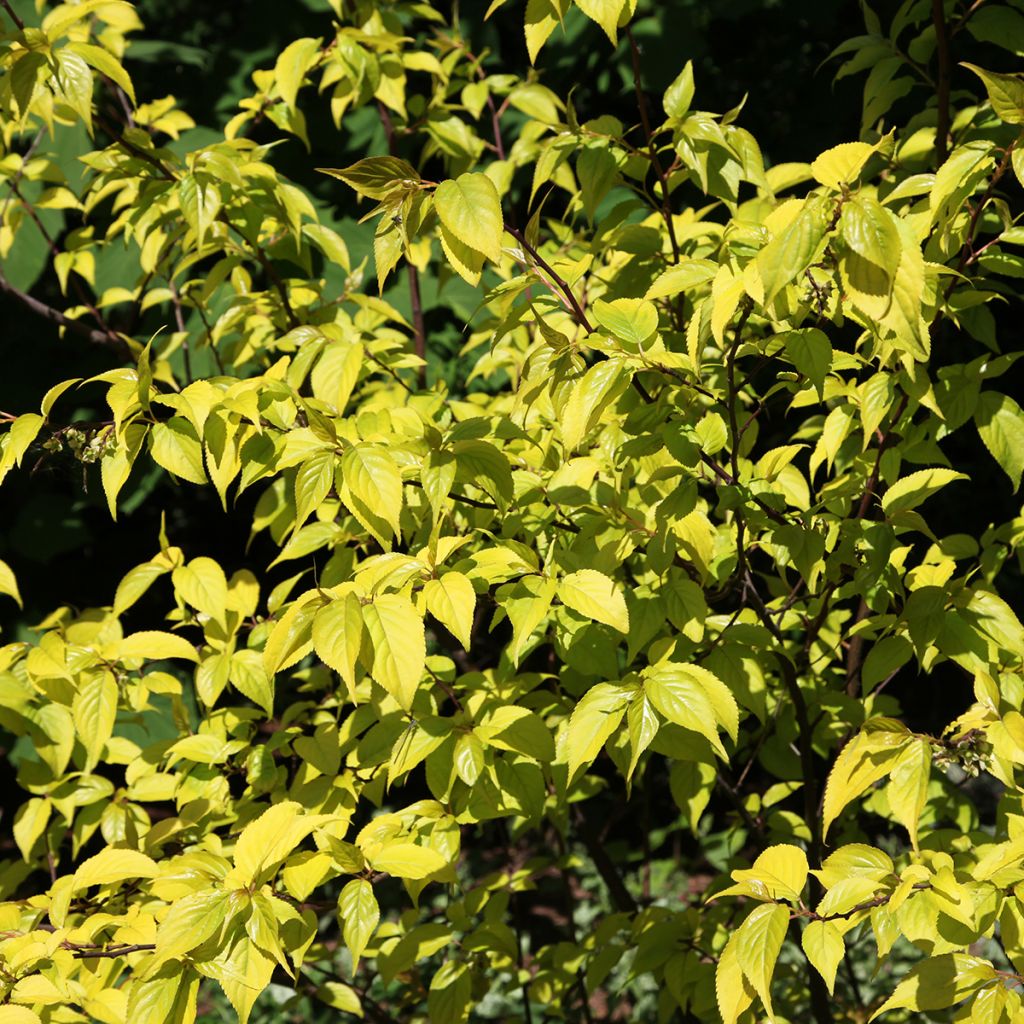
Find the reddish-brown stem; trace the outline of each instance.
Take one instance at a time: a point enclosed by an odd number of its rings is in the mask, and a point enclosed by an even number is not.
[[[25,26],[24,22],[13,8],[9,0],[0,0],[0,2],[5,10],[20,32],[24,30]]]
[[[665,222],[673,254],[673,263],[679,263],[680,252],[675,232],[669,194],[668,176],[661,164],[652,130],[647,101],[643,91],[640,70],[640,52],[631,29],[627,27],[627,36],[630,47],[635,90],[643,129],[652,167],[661,186],[661,213]]]
[[[523,232],[507,224],[506,229],[522,246],[536,264],[549,278],[563,298],[578,324],[584,328],[588,333],[593,333],[593,328],[580,304],[568,283],[552,269],[550,265],[527,240]]]
[[[406,265],[410,297],[414,334],[414,342],[416,355],[423,360],[417,370],[417,376],[418,384],[421,389],[426,387],[426,335],[425,320],[422,306],[417,268],[412,263],[407,261]]]

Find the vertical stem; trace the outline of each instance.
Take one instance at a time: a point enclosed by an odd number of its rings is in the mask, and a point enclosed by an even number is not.
[[[627,35],[630,45],[634,84],[643,129],[650,157],[650,161],[661,186],[662,199],[661,212],[666,225],[673,254],[673,263],[679,263],[680,252],[675,232],[669,198],[668,177],[658,156],[651,126],[646,96],[643,92],[640,71],[640,53],[631,29],[627,26]]]
[[[193,383],[190,348],[187,330],[184,320],[180,294],[173,280],[169,279],[169,285],[171,293],[176,325],[179,333],[183,333],[182,347],[185,373],[188,385]]]
[[[426,355],[426,333],[417,268],[406,258],[406,265],[414,332],[414,344],[416,355],[425,361]],[[388,111],[382,102],[378,101],[378,111],[387,142],[389,154],[395,155],[396,149],[394,124]],[[417,369],[417,380],[420,388],[426,387],[426,367],[425,362]]]
[[[941,166],[947,158],[950,126],[950,80],[951,74],[948,30],[945,18],[944,0],[932,0],[932,20],[935,27],[938,65],[937,86],[937,120],[935,149],[937,166]]]
[[[414,342],[416,355],[424,362],[418,367],[417,374],[418,385],[422,389],[426,387],[426,334],[425,321],[422,306],[417,268],[407,260],[406,265],[410,296],[414,333]]]

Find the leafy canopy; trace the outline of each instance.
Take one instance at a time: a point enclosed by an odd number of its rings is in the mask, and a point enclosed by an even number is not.
[[[12,261],[51,210],[65,218],[49,255],[66,302],[52,307],[0,272],[5,308],[47,318],[69,345],[97,345],[110,367],[88,380],[63,379],[2,420],[0,479],[68,452],[103,492],[113,518],[143,472],[166,475],[182,502],[210,487],[226,509],[253,493],[251,532],[276,552],[257,572],[176,545],[172,524],[101,608],[60,608],[0,650],[0,724],[13,736],[20,804],[0,880],[0,1024],[191,1022],[219,989],[243,1022],[258,1004],[313,1005],[372,1020],[715,1020],[942,1020],[1019,1021],[1024,970],[1024,628],[1002,592],[1020,587],[1022,517],[992,522],[980,537],[954,531],[958,504],[986,501],[972,480],[1016,496],[1024,469],[1024,414],[1011,392],[1021,276],[1024,82],[1012,69],[1024,37],[1019,4],[904,3],[886,26],[866,7],[866,33],[840,46],[840,76],[867,71],[861,136],[805,162],[766,161],[739,114],[703,112],[689,63],[660,98],[645,93],[632,0],[494,0],[523,14],[530,73],[518,77],[468,41],[484,13],[467,4],[462,22],[412,0],[332,0],[320,37],[296,39],[253,77],[253,91],[220,133],[192,146],[172,145],[193,123],[172,97],[136,95],[124,55],[139,15],[122,0],[82,0],[23,17],[7,2],[0,56],[0,261]],[[575,105],[543,84],[543,49],[564,22],[588,18],[633,62],[636,123]],[[308,141],[311,115],[343,134],[356,117],[378,119],[386,149],[322,174],[371,226],[372,256],[359,259],[321,201],[278,169],[279,140]],[[469,294],[465,387],[426,377],[432,341],[421,295],[428,284]],[[84,393],[106,403],[96,420],[72,415]],[[21,602],[15,574],[0,561],[0,593]],[[956,698],[928,707],[933,686],[952,677]],[[83,130],[92,142],[76,161],[62,141]],[[975,49],[1011,73],[982,68]]]

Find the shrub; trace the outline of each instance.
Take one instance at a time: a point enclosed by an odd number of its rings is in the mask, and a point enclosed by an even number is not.
[[[0,254],[6,263],[39,231],[69,306],[52,306],[0,273],[6,308],[49,319],[69,346],[96,345],[108,368],[86,380],[61,378],[3,419],[0,478],[70,456],[117,516],[123,498],[185,506],[210,487],[226,510],[252,496],[252,541],[275,553],[254,570],[176,546],[172,516],[148,560],[127,570],[104,608],[61,607],[0,651],[0,723],[11,733],[21,801],[0,879],[0,1024],[191,1021],[221,990],[243,1022],[259,1004],[304,1020],[319,1003],[369,1020],[784,1020],[948,1019],[1018,1021],[1024,968],[1023,627],[1001,591],[1020,594],[1022,519],[1008,512],[1024,471],[1024,414],[1008,392],[1018,357],[1023,79],[977,66],[1022,52],[1024,18],[1016,4],[909,3],[839,48],[840,76],[867,71],[861,136],[805,162],[766,162],[740,115],[701,112],[689,63],[661,97],[648,95],[630,0],[530,0],[521,11],[532,64],[562,20],[591,19],[632,64],[637,123],[576,106],[510,57],[472,49],[483,8],[448,16],[411,0],[333,0],[320,38],[298,38],[253,77],[254,91],[221,133],[176,146],[192,119],[169,97],[137,96],[122,58],[140,19],[130,3],[100,0],[54,6],[30,22],[4,0]],[[372,255],[356,257],[326,205],[276,167],[276,140],[326,130],[325,111],[339,133],[375,122],[382,147],[321,179],[372,223]],[[455,374],[436,364],[422,296],[429,288],[469,324]],[[21,600],[13,572],[0,561],[0,592]],[[988,525],[979,537],[963,532],[966,505]],[[147,492],[154,470],[176,488]],[[106,411],[80,415],[102,392]]]

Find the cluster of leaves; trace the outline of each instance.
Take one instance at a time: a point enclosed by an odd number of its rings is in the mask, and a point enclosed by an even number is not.
[[[0,884],[0,1024],[192,1022],[214,981],[244,1022],[265,990],[278,1004],[310,999],[371,1020],[699,1020],[907,1018],[1018,1021],[1024,980],[1024,628],[999,590],[1020,574],[1024,516],[995,522],[979,537],[933,530],[924,513],[969,496],[968,432],[1017,493],[1024,470],[1024,413],[1007,391],[1019,350],[1003,351],[998,306],[1016,303],[1024,266],[1014,193],[1024,174],[1024,79],[953,61],[959,46],[1024,51],[1024,17],[1017,4],[905,1],[886,28],[868,9],[866,34],[841,47],[841,76],[867,70],[862,135],[805,163],[766,163],[738,116],[698,110],[690,64],[657,101],[644,92],[631,0],[528,0],[524,42],[533,63],[564,19],[589,18],[632,57],[638,123],[578,110],[541,80],[504,73],[470,47],[472,26],[413,0],[332,0],[321,38],[297,39],[253,79],[254,91],[216,140],[184,152],[167,144],[193,123],[172,97],[137,98],[122,59],[138,13],[122,0],[53,5],[30,25],[8,2],[0,52],[0,261],[9,259],[30,226],[45,235],[68,307],[55,309],[0,275],[5,298],[105,352],[113,367],[89,380],[56,380],[34,411],[1,415],[0,478],[64,451],[97,473],[113,517],[134,469],[157,466],[188,493],[211,486],[225,508],[254,489],[253,531],[278,551],[259,575],[176,546],[164,529],[152,559],[127,570],[107,607],[53,611],[27,640],[0,646],[0,724],[14,735],[20,805]],[[306,110],[321,103],[337,125],[370,110],[390,150],[326,172],[365,200],[374,226],[372,271],[248,132],[257,121],[306,142]],[[458,392],[428,378],[421,281],[462,280],[480,303],[464,344],[474,386]],[[894,695],[901,679],[925,688],[945,673],[966,681],[936,729]],[[103,420],[61,421],[71,395],[105,386]],[[62,134],[82,127],[96,140],[80,175],[60,159]],[[655,845],[687,842],[686,875],[653,872]],[[114,285],[98,282],[96,262],[116,247],[133,270]],[[623,845],[608,842],[624,803],[646,806]],[[396,274],[407,277],[409,318],[380,296]],[[157,309],[170,328],[148,339],[130,326]],[[39,212],[57,209],[74,225],[51,238]],[[915,95],[919,110],[902,128],[886,120]],[[13,572],[0,562],[0,593],[21,600]],[[867,946],[885,985],[867,979]]]

